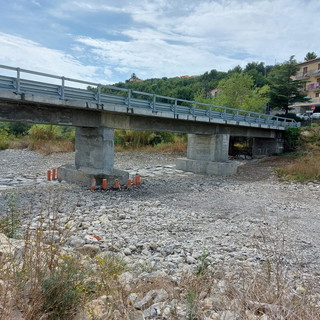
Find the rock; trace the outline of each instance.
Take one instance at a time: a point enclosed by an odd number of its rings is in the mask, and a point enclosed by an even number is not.
[[[19,242],[18,240],[8,238],[5,234],[1,233],[0,234],[0,258],[13,258],[18,252],[22,248],[23,242]]]
[[[85,243],[85,241],[81,238],[77,236],[71,236],[65,241],[71,246],[77,248],[83,246]]]
[[[84,239],[86,243],[90,243],[88,244],[95,243],[99,243],[99,240],[97,239],[98,238],[92,235],[85,235]]]
[[[133,306],[137,309],[143,309],[143,310],[148,308],[153,304],[159,302],[161,302],[166,300],[168,296],[167,292],[163,289],[158,289],[160,290],[152,290],[148,292],[145,296],[145,297],[140,300],[134,302]]]
[[[187,256],[186,261],[188,264],[195,264],[197,261],[194,257],[190,256]]]

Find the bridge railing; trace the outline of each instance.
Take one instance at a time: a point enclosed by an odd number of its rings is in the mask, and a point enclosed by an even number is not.
[[[18,94],[27,93],[51,96],[71,100],[83,100],[97,105],[97,109],[103,109],[103,105],[114,104],[126,107],[128,110],[141,109],[147,109],[152,111],[155,115],[160,112],[170,114],[177,118],[181,115],[194,119],[198,117],[203,117],[210,121],[213,119],[220,119],[227,122],[233,121],[243,125],[248,124],[266,125],[280,127],[296,127],[301,126],[295,120],[266,114],[214,105],[143,92],[107,85],[59,76],[18,68],[0,65],[0,69],[14,72],[14,76],[0,75],[0,89],[8,90]],[[42,81],[38,81],[33,78],[41,77]]]

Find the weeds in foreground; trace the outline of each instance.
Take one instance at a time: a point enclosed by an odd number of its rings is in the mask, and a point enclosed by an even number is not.
[[[20,219],[20,213],[16,205],[15,198],[16,200],[16,196],[13,192],[8,194],[7,205],[8,207],[7,212],[4,213],[3,216],[0,216],[0,233],[2,233],[6,235],[6,236],[10,238],[14,238],[18,237],[18,232],[21,226]]]
[[[98,319],[101,315],[91,302],[99,297],[104,316],[110,319],[125,319],[130,319],[130,312],[136,311],[135,304],[143,311],[152,306],[154,296],[160,299],[158,306],[163,303],[168,309],[166,319],[180,319],[195,320],[209,318],[213,313],[217,319],[225,317],[227,311],[233,312],[234,317],[245,319],[255,319],[263,316],[267,319],[304,320],[320,320],[319,301],[319,288],[314,278],[304,279],[303,271],[297,270],[295,275],[291,275],[287,257],[291,252],[287,249],[282,225],[274,229],[267,227],[260,232],[258,240],[253,240],[253,246],[262,256],[260,263],[251,264],[246,261],[235,263],[230,266],[222,264],[213,264],[208,250],[201,255],[192,272],[186,272],[175,278],[161,274],[143,277],[134,269],[129,269],[120,255],[113,253],[103,253],[94,257],[63,251],[63,243],[73,229],[65,227],[72,222],[72,216],[60,220],[59,214],[60,206],[64,204],[60,196],[48,195],[49,199],[41,207],[43,214],[38,219],[37,229],[30,228],[24,232],[24,240],[20,243],[22,247],[16,246],[13,239],[6,239],[8,246],[6,251],[1,250],[0,259],[0,320],[14,319],[13,312],[19,310],[21,317],[26,320],[49,319],[59,319],[66,320],[73,319],[82,310],[87,318]],[[127,271],[131,272],[133,280],[125,285],[121,279],[121,274]],[[13,197],[13,207],[18,211]],[[5,243],[0,236],[1,245]],[[151,300],[145,300],[146,295]],[[136,297],[135,301],[129,297]]]

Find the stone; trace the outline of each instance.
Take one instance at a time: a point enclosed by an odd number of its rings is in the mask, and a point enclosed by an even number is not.
[[[18,245],[19,241],[16,241],[18,240],[8,238],[5,234],[1,233],[0,234],[0,258],[12,258],[18,253],[19,247]],[[20,248],[21,250],[21,245]]]
[[[160,290],[152,290],[147,293],[141,300],[137,301],[134,303],[134,307],[137,309],[145,309],[149,308],[152,304],[159,302],[165,301],[166,300],[168,296],[167,292],[163,289],[158,289]]]
[[[193,257],[191,256],[187,256],[186,258],[186,262],[189,264],[194,264],[198,261]]]

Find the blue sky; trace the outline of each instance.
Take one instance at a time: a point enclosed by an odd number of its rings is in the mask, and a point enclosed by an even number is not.
[[[320,6],[320,0],[143,0],[13,0],[0,0],[0,64],[23,68],[101,83],[113,83],[127,80],[133,72],[142,79],[188,75],[199,75],[212,69],[226,71],[238,65],[244,66],[249,62],[255,61],[270,64],[281,63],[294,54],[298,61],[302,61],[306,53],[313,51],[320,55],[320,43],[318,37]]]

